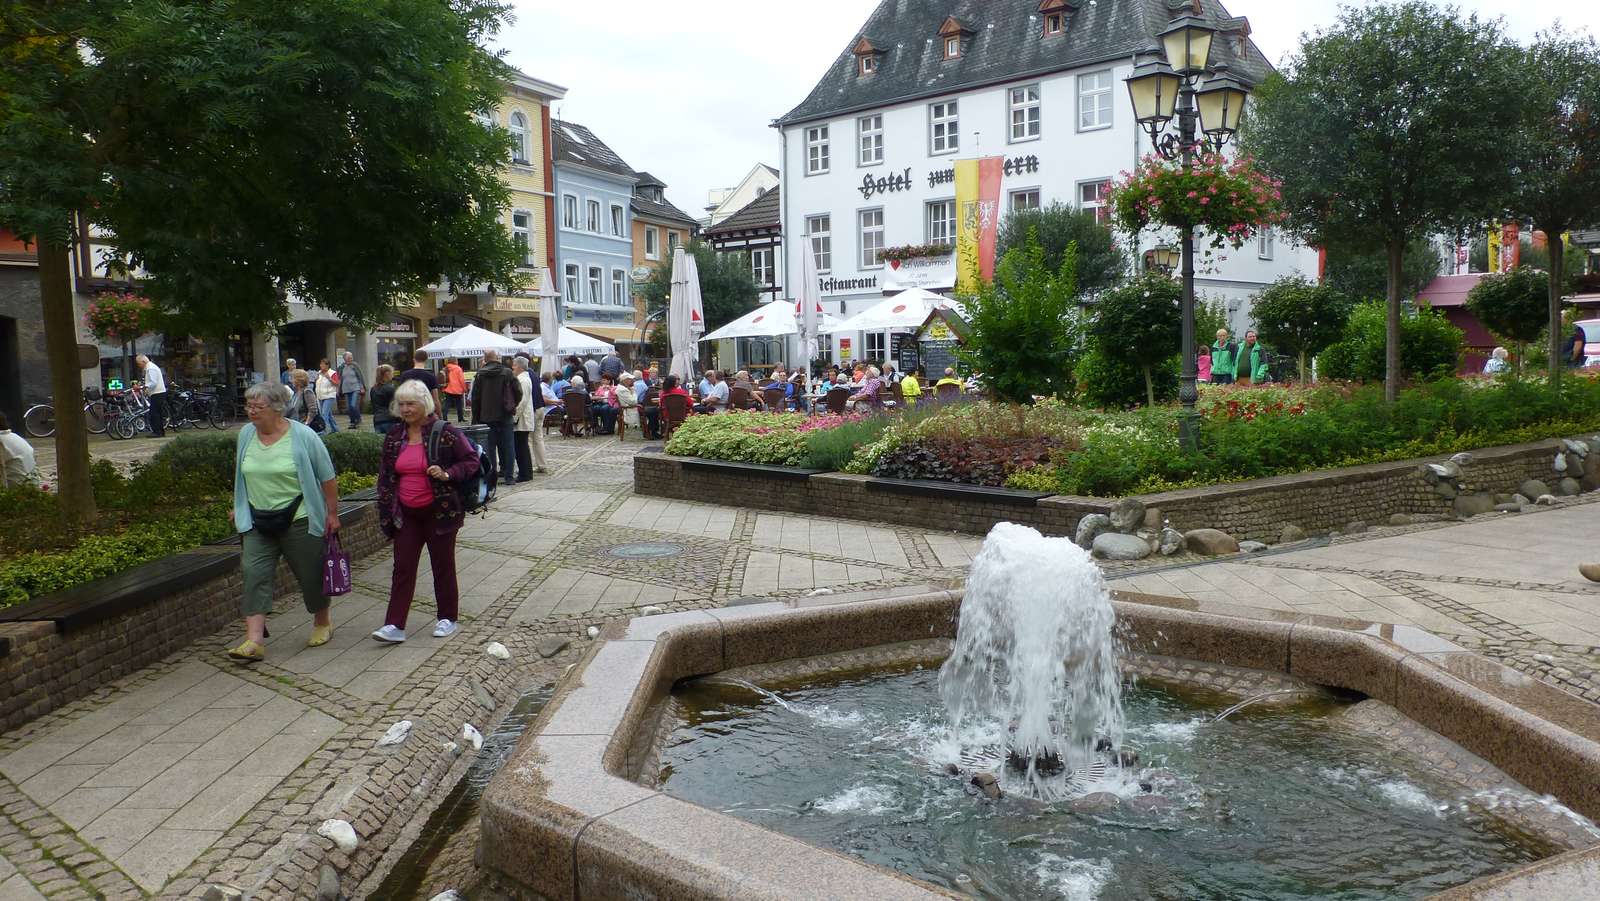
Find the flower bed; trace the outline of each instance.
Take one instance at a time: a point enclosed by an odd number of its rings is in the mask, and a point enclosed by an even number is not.
[[[832,469],[841,455],[846,459],[860,441],[882,429],[886,422],[883,417],[867,417],[861,414],[829,415],[810,417],[800,413],[773,413],[749,411],[732,411],[725,414],[692,416],[674,431],[664,450],[670,454],[736,462]],[[836,447],[839,437],[856,438],[842,449]]]

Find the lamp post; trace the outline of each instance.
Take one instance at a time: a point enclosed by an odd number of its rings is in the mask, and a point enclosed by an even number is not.
[[[1161,47],[1150,47],[1127,81],[1137,123],[1149,134],[1154,148],[1166,160],[1180,160],[1187,171],[1200,151],[1220,152],[1234,136],[1249,91],[1245,83],[1230,74],[1224,62],[1210,68],[1211,75],[1202,86],[1198,83],[1207,72],[1214,30],[1198,16],[1186,15],[1175,19],[1159,36]],[[1181,225],[1181,321],[1182,361],[1180,373],[1180,443],[1188,451],[1198,447],[1195,326],[1194,261],[1194,225]],[[1175,116],[1177,131],[1163,133]]]

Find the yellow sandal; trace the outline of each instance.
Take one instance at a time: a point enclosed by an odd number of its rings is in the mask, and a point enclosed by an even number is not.
[[[265,656],[265,650],[263,646],[251,640],[246,639],[240,646],[228,650],[228,657],[243,662],[257,662],[263,660]]]
[[[326,644],[331,640],[332,628],[331,624],[324,626],[314,626],[307,643],[308,648],[318,647]]]

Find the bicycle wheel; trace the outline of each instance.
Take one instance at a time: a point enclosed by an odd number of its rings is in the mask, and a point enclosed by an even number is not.
[[[26,411],[24,418],[24,428],[29,435],[38,438],[52,437],[56,429],[55,412],[52,406],[48,404],[37,404]]]
[[[228,418],[224,415],[220,401],[214,401],[210,407],[207,416],[207,420],[212,427],[218,429],[226,429],[229,423]]]
[[[125,413],[108,420],[108,432],[112,438],[122,440],[133,439],[136,428],[134,417]]]
[[[104,434],[107,430],[108,412],[106,404],[98,400],[87,403],[84,408],[86,426],[91,434]]]

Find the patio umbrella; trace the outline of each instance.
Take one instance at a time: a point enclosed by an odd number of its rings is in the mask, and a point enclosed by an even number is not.
[[[557,305],[558,295],[547,267],[539,267],[540,287],[536,293],[540,298],[540,338],[528,344],[528,350],[540,358],[540,374],[558,372],[560,368],[559,357],[559,342],[560,320]]]
[[[779,337],[799,334],[799,329],[794,304],[788,301],[772,301],[758,307],[745,315],[700,338],[700,342],[751,337]],[[824,315],[822,320],[835,323],[834,317]]]
[[[831,327],[823,327],[819,330],[824,333],[841,332],[860,332],[919,327],[934,309],[942,307],[960,311],[960,305],[952,299],[921,289],[910,289],[885,299],[871,307]]]
[[[704,333],[705,326],[697,268],[694,257],[686,252],[680,244],[675,250],[673,259],[668,317],[669,335],[672,357],[669,371],[685,383],[692,380],[696,357],[695,347],[697,338]]]
[[[451,357],[481,357],[485,349],[492,349],[505,353],[517,353],[525,349],[523,343],[496,332],[469,324],[420,348],[432,359]]]
[[[561,325],[556,331],[554,346],[549,352],[550,357],[559,361],[560,357],[575,355],[584,356],[609,354],[615,349],[613,345],[603,340]],[[546,342],[551,337],[542,332],[540,337],[527,343],[526,348],[529,352],[544,354],[548,346]]]

